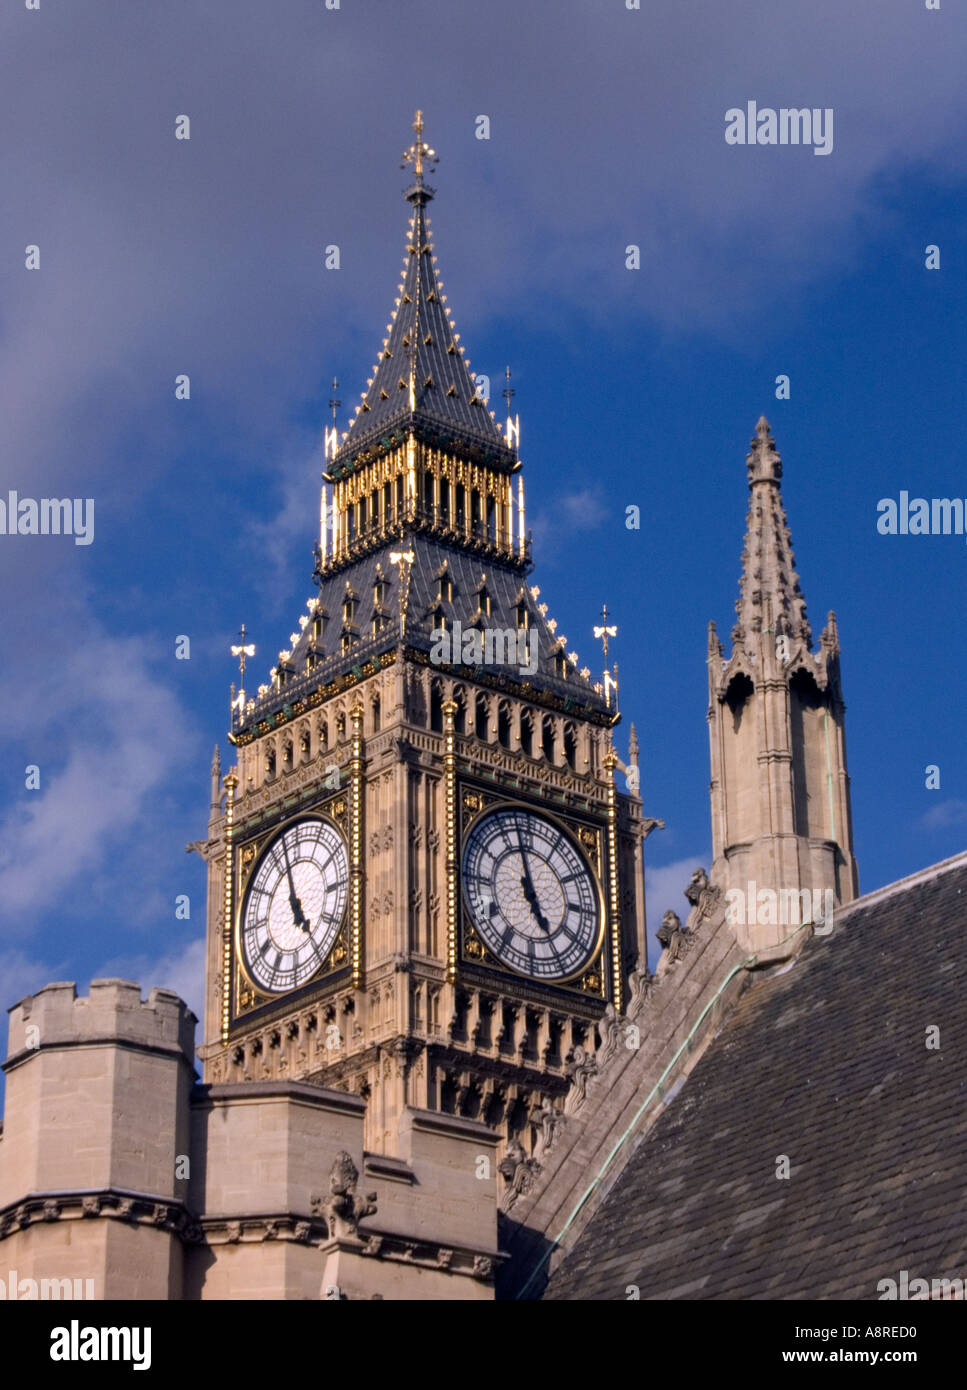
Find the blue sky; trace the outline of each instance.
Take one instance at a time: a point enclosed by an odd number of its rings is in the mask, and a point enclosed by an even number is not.
[[[639,729],[645,811],[667,822],[648,842],[651,927],[710,852],[705,656],[708,619],[730,631],[746,512],[745,454],[758,415],[769,416],[784,463],[783,492],[813,631],[835,607],[840,625],[855,838],[863,891],[961,850],[967,825],[967,770],[960,728],[967,660],[962,634],[965,537],[878,536],[875,503],[888,495],[967,496],[963,458],[967,133],[963,13],[952,3],[933,13],[909,0],[781,6],[707,1],[628,12],[621,3],[447,5],[352,3],[172,0],[160,9],[78,1],[0,17],[0,73],[6,100],[0,251],[0,495],[94,497],[95,541],[0,536],[0,654],[8,697],[0,731],[0,992],[6,1005],[50,980],[117,975],[176,988],[198,1009],[203,995],[204,870],[184,844],[205,835],[212,744],[226,745],[231,643],[243,619],[258,645],[261,681],[311,593],[310,572],[330,377],[340,376],[344,425],[371,369],[395,295],[407,216],[399,160],[418,104],[440,159],[431,218],[445,291],[474,367],[497,380],[512,365],[536,563],[533,579],[584,665],[601,666],[590,630],[605,600],[619,626],[623,754],[630,719]],[[763,105],[834,108],[835,149],[726,146],[724,112],[752,99]],[[191,402],[174,400],[174,377],[191,375]],[[323,247],[340,245],[341,269],[325,271]],[[925,790],[925,765],[940,764],[941,789]],[[26,245],[41,246],[40,270],[24,270]],[[924,269],[926,245],[940,245],[941,270]],[[178,115],[191,116],[191,141],[174,140]],[[777,374],[791,376],[791,399],[775,400]],[[175,919],[175,897],[190,895],[191,920]],[[178,635],[191,637],[191,661],[174,659]],[[641,246],[641,270],[624,268],[629,243]],[[629,504],[641,506],[641,531],[624,528]],[[28,764],[41,768],[40,790],[24,788]],[[491,139],[474,138],[478,115],[490,116]]]

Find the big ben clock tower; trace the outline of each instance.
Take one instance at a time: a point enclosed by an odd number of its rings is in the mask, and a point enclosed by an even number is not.
[[[435,161],[417,112],[415,141],[404,156],[413,173],[403,275],[377,363],[347,431],[328,433],[312,597],[265,685],[235,701],[230,738],[238,763],[222,781],[216,756],[206,859],[209,867],[205,1081],[219,1083],[291,1078],[354,1093],[366,1101],[366,1149],[392,1160],[406,1109],[443,1112],[485,1122],[526,1156],[563,1106],[576,1061],[594,1050],[596,1027],[610,1005],[621,1013],[629,974],[645,957],[642,844],[653,822],[643,819],[636,772],[618,790],[614,695],[581,670],[533,585],[516,423],[499,428],[461,347],[436,267],[426,210],[434,194],[423,177]]]

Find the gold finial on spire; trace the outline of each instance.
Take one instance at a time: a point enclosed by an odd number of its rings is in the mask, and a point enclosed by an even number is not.
[[[231,650],[231,654],[239,658],[240,672],[241,683],[244,683],[244,674],[246,657],[251,657],[255,655],[256,649],[254,644],[246,644],[245,639],[247,635],[245,626],[243,622],[239,635],[241,639],[241,645],[232,645]]]
[[[609,614],[605,603],[603,606],[601,616],[604,624],[593,628],[594,637],[603,641],[603,653],[606,661],[608,652],[608,641],[609,637],[616,637],[618,629],[616,625],[608,625],[608,621]]]
[[[405,550],[391,552],[389,557],[390,563],[400,566],[399,607],[399,619],[400,641],[404,642],[410,582],[411,568],[415,560],[415,554],[411,547]]]
[[[607,663],[609,637],[616,637],[618,630],[617,626],[608,624],[609,614],[605,603],[602,608],[602,625],[594,626],[593,631],[594,637],[603,641],[603,650],[605,661]],[[608,671],[606,664],[604,672],[604,692],[607,705],[611,708],[611,694],[612,688],[617,694],[617,664],[613,669],[613,673]]]
[[[243,622],[239,635],[241,639],[241,645],[231,645],[231,654],[239,658],[240,668],[240,687],[236,695],[234,682],[231,687],[230,708],[233,725],[234,729],[243,716],[246,702],[246,693],[244,689],[244,674],[246,658],[254,656],[256,649],[254,644],[246,644],[246,630]]]
[[[332,382],[332,393],[328,402],[332,418],[332,426],[325,429],[325,456],[327,461],[334,459],[338,446],[337,412],[342,403],[337,394],[339,385],[338,380],[335,376]]]
[[[413,125],[413,129],[416,135],[416,140],[403,154],[400,168],[404,168],[409,161],[413,164],[416,185],[421,188],[423,183],[424,159],[429,163],[431,172],[438,160],[436,153],[423,140],[424,123],[422,110],[417,110]]]
[[[505,370],[505,387],[501,393],[506,401],[507,413],[505,432],[505,440],[507,447],[516,449],[519,445],[520,426],[518,414],[512,420],[511,413],[511,401],[516,392],[511,386],[511,370],[508,364]]]

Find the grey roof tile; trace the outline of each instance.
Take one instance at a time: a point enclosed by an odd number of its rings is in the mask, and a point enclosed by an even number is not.
[[[560,1300],[623,1298],[625,1283],[640,1283],[644,1297],[727,1298],[877,1298],[876,1283],[906,1267],[914,1277],[951,1278],[967,1275],[967,1144],[963,1054],[967,1033],[967,866],[957,865],[852,911],[832,937],[810,941],[792,971],[757,979],[742,997],[677,1098],[636,1148],[620,1178],[549,1283],[543,1297]],[[777,1153],[789,1153],[793,1172],[788,1182],[771,1176]],[[944,1050],[930,1053],[925,1046],[925,1026],[938,1024]],[[599,1261],[602,1248],[610,1252],[607,1268]]]

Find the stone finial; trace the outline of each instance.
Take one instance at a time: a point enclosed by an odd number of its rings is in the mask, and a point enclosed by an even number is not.
[[[827,624],[821,635],[821,646],[831,654],[838,654],[840,650],[837,619],[834,610],[828,612]]]
[[[708,625],[708,633],[707,650],[709,659],[721,658],[723,654],[723,650],[721,642],[718,638],[716,625],[714,621],[710,621]]]
[[[764,415],[758,419],[755,434],[750,442],[750,451],[746,459],[750,486],[755,482],[764,480],[778,482],[782,476],[781,457],[778,453],[769,423]]]

